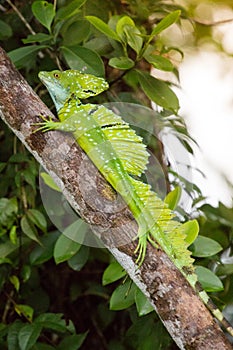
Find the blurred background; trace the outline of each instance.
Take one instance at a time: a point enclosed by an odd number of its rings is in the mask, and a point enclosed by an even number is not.
[[[180,114],[184,117],[191,135],[197,142],[199,147],[195,147],[194,166],[204,174],[194,170],[192,174],[193,180],[199,187],[208,202],[215,206],[221,201],[228,206],[232,206],[233,164],[232,160],[233,138],[233,61],[232,57],[233,51],[233,3],[229,1],[211,1],[197,0],[195,1],[176,1],[175,3],[184,7],[187,11],[189,19],[181,19],[182,26],[175,25],[165,31],[162,38],[170,45],[175,42],[184,51],[184,58],[179,67],[180,79],[180,88],[175,89],[180,101],[181,108]],[[174,60],[179,60],[179,53],[175,53]],[[169,76],[165,74],[165,79]]]

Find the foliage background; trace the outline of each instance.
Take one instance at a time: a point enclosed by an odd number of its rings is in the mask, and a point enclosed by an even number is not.
[[[79,245],[70,247],[70,242],[53,226],[42,205],[38,185],[38,164],[2,122],[0,122],[0,293],[1,303],[0,344],[2,349],[16,350],[87,349],[91,348],[110,349],[173,349],[177,348],[144,298],[105,249],[97,249]],[[174,81],[179,84],[178,68],[188,44],[192,48],[204,41],[212,42],[222,50],[221,43],[216,41],[211,27],[196,20],[199,6],[204,1],[187,2],[182,6],[174,2],[145,0],[105,1],[82,0],[64,1],[55,2],[35,1],[17,1],[13,4],[9,1],[0,1],[0,44],[7,52],[17,67],[46,103],[52,108],[52,102],[37,77],[39,71],[70,68],[82,70],[86,66],[86,72],[106,77],[110,84],[110,90],[93,101],[99,103],[109,101],[135,102],[150,106],[152,101],[158,104],[162,128],[170,128],[188,152],[192,153],[193,142],[182,119],[178,114],[179,102],[171,87],[172,83],[160,79],[160,72],[168,72]],[[203,202],[204,198],[196,185],[189,182],[171,169],[165,157],[161,141],[148,140],[148,146],[161,162],[169,190],[176,188],[171,197],[175,203],[179,196],[180,188],[189,195],[192,201],[192,213],[186,213],[179,205],[176,209],[181,220],[185,220],[195,213],[201,226],[200,235],[191,248],[198,264],[197,272],[201,282],[219,307],[226,305],[230,317],[233,303],[233,285],[232,234],[233,210],[220,203],[217,209]],[[182,30],[187,40],[180,42],[174,33]],[[158,77],[154,79],[150,74],[152,66]],[[205,13],[209,14],[207,1]],[[109,24],[104,26],[98,19]]]

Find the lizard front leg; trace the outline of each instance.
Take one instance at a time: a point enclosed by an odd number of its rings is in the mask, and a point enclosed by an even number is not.
[[[33,125],[41,126],[34,131],[35,132],[36,132],[40,131],[45,132],[53,130],[60,130],[62,131],[71,132],[75,131],[75,128],[72,123],[68,123],[67,119],[61,122],[62,121],[54,121],[52,117],[48,117],[42,116],[41,117],[43,120],[43,122],[36,123]]]

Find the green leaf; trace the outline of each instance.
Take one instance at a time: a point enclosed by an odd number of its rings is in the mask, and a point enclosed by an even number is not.
[[[23,282],[24,282],[28,281],[31,275],[32,270],[31,267],[31,266],[25,264],[25,266],[24,264],[21,270],[20,276],[21,276]]]
[[[143,44],[143,40],[139,35],[141,34],[137,27],[127,26],[129,25],[127,25],[124,30],[126,35],[127,40],[127,44],[138,54],[139,54]]]
[[[114,57],[109,60],[109,65],[112,67],[123,70],[127,70],[133,67],[134,65],[134,61],[132,59],[125,57]]]
[[[66,46],[71,46],[79,44],[84,41],[88,36],[89,38],[90,28],[90,24],[87,20],[83,19],[79,20],[76,20],[69,25],[68,27],[61,31],[61,33],[63,37],[63,45]]]
[[[44,328],[52,330],[63,333],[67,331],[69,331],[72,333],[76,332],[75,331],[75,329],[71,321],[67,324],[65,319],[63,318],[63,314],[47,313],[43,313],[45,314],[41,314],[34,320],[34,324],[38,325]]]
[[[33,308],[27,305],[23,304],[15,304],[14,307],[16,312],[21,316],[23,315],[23,316],[31,322],[32,320],[33,315],[34,311]]]
[[[13,262],[8,258],[4,258],[0,257],[0,265],[4,264],[8,264],[13,265]]]
[[[105,270],[102,279],[102,284],[105,285],[109,284],[116,281],[120,279],[126,275],[126,272],[122,267],[117,261],[113,261]]]
[[[30,350],[37,340],[40,335],[42,328],[42,327],[36,324],[28,324],[21,328],[18,335],[18,336],[20,348],[22,350]]]
[[[37,342],[33,347],[32,350],[55,350],[55,347],[52,346],[44,343]]]
[[[120,42],[121,41],[116,32],[111,29],[108,25],[99,18],[94,16],[85,16],[86,19],[97,29],[108,37],[115,40]]]
[[[128,279],[124,284],[122,284],[115,289],[110,299],[110,310],[121,310],[129,308],[130,306],[134,304],[135,300],[135,296],[136,286],[132,281]]]
[[[0,162],[0,173],[4,170],[7,164],[8,163]]]
[[[136,306],[138,313],[139,316],[144,316],[153,311],[154,311],[154,309],[153,307],[146,296],[143,294],[139,288],[138,287],[135,293],[135,300]]]
[[[19,246],[19,242],[16,243],[18,244],[13,244],[10,240],[4,243],[0,244],[0,257],[2,258],[6,257],[15,251],[18,250]],[[28,239],[25,238],[24,237],[20,243],[22,245],[28,242]]]
[[[43,42],[51,40],[53,37],[53,36],[48,34],[42,33],[38,33],[36,34],[32,34],[28,35],[26,39],[22,39],[22,41],[24,44],[28,44],[38,42]]]
[[[82,345],[84,341],[85,340],[88,333],[88,331],[82,334],[77,334],[68,336],[63,339],[57,348],[57,350],[65,350],[63,349],[70,350],[78,350]]]
[[[68,264],[72,269],[76,271],[80,271],[86,263],[88,259],[89,255],[89,247],[85,246],[81,246],[80,250],[72,257],[68,260]]]
[[[11,37],[13,34],[12,28],[8,24],[1,20],[0,21],[0,40],[5,40]]]
[[[19,278],[15,275],[13,275],[9,277],[10,282],[12,283],[17,292],[18,292],[20,287],[20,283]]]
[[[135,27],[135,24],[133,20],[128,16],[122,16],[117,22],[116,27],[116,31],[117,35],[121,38],[122,41],[125,41],[126,37],[125,36],[125,27],[127,26],[131,27]]]
[[[27,218],[34,224],[44,232],[46,232],[47,228],[47,222],[44,215],[38,210],[34,209],[28,209],[26,213]]]
[[[38,52],[39,51],[45,48],[47,48],[47,46],[43,45],[30,45],[32,46],[21,47],[17,49],[8,52],[8,55],[16,67],[17,68],[19,69],[27,66],[30,59],[34,59],[35,56]]]
[[[45,236],[40,239],[41,245],[34,248],[34,249],[30,254],[29,258],[30,262],[30,264],[34,265],[38,265],[42,264],[47,261],[53,257],[54,246],[56,241],[60,234],[60,232],[58,231],[54,231]]]
[[[207,257],[215,255],[223,249],[219,243],[218,243],[214,240],[204,236],[199,235],[195,241],[190,248],[191,252],[192,250],[192,255],[196,257]]]
[[[199,225],[197,221],[198,220],[192,220],[185,222],[180,228],[180,230],[186,235],[186,239],[185,240],[189,245],[193,243],[196,239],[198,235],[199,231]]]
[[[8,331],[8,325],[1,323],[0,324],[0,338],[5,337],[7,335]]]
[[[58,264],[65,261],[69,259],[77,253],[81,247],[81,244],[69,238],[64,234],[62,234],[58,239],[55,245],[54,252],[54,257],[56,264]]]
[[[18,208],[17,199],[14,197],[10,199],[6,198],[0,198],[0,225],[8,227],[10,227],[14,221],[15,218],[18,211]]]
[[[224,290],[223,284],[222,283],[220,279],[210,270],[202,266],[196,266],[195,271],[198,277],[198,279],[202,286],[205,291],[210,292],[218,292]]]
[[[220,276],[231,275],[233,274],[233,264],[219,264],[218,266],[217,264],[216,270],[216,274]]]
[[[145,93],[152,101],[166,109],[173,111],[176,114],[179,108],[179,102],[177,97],[173,91],[169,88],[168,84],[153,77],[149,74],[145,72],[138,71],[138,76],[139,82],[142,88]]]
[[[40,244],[42,244],[41,243],[38,236],[37,231],[34,225],[29,220],[25,214],[21,219],[20,224],[22,230],[26,236]]]
[[[18,335],[20,330],[25,324],[19,320],[16,320],[15,322],[10,325],[7,337],[7,340],[8,350],[22,350],[19,348]]]
[[[153,314],[144,316],[143,318],[137,318],[128,330],[126,336],[131,345],[133,349],[144,350],[158,350],[167,349],[171,348],[171,340],[165,328],[161,322],[156,322]]]
[[[48,174],[44,172],[41,172],[40,175],[46,185],[56,191],[61,192],[61,189],[57,186],[52,177]]]
[[[13,225],[10,230],[9,236],[10,240],[13,244],[17,244],[17,230],[16,232],[17,226],[15,225]]]
[[[55,10],[53,4],[49,3],[46,1],[35,1],[32,5],[32,10],[33,14],[36,18],[43,26],[47,28],[50,33],[51,30],[51,25],[53,20],[55,16]]]
[[[21,171],[17,174],[20,174],[21,176],[25,181],[27,183],[36,191],[36,181],[35,183],[36,178],[34,174],[33,174],[29,168],[26,169]],[[21,182],[20,185],[21,187]]]
[[[9,159],[9,162],[12,163],[16,163],[29,162],[29,159],[27,155],[23,153],[15,153],[17,154],[13,154]]]
[[[87,1],[85,0],[74,0],[62,7],[58,10],[56,16],[56,20],[64,20],[69,18],[72,16],[76,15],[80,10],[79,10],[82,5]]]
[[[80,243],[82,243],[89,228],[88,224],[81,219],[78,219],[71,224],[63,231],[63,235],[75,242]]]
[[[96,52],[84,47],[78,45],[67,47],[62,45],[61,49],[62,53],[64,56],[66,61],[71,69],[75,69],[85,73],[90,74],[97,76],[103,77],[105,73],[104,71],[104,67],[103,62],[99,55]]]
[[[168,193],[164,200],[165,203],[169,205],[167,206],[172,210],[174,210],[177,206],[179,202],[181,195],[182,191],[181,187],[177,186],[174,190]]]
[[[150,35],[150,40],[156,35],[160,34],[163,31],[177,21],[180,16],[181,12],[180,9],[169,14],[158,23],[155,27]]]
[[[149,54],[144,54],[143,57],[151,64],[157,69],[165,71],[172,71],[174,68],[173,64],[168,59],[164,57],[159,55]]]

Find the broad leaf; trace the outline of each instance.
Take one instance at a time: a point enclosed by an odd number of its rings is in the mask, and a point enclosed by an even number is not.
[[[12,29],[9,24],[5,23],[4,21],[0,20],[0,40],[5,40],[12,36],[13,32]]]
[[[105,285],[109,284],[116,281],[120,279],[126,275],[126,272],[122,267],[117,261],[113,261],[105,270],[102,279],[102,284]]]
[[[159,34],[167,28],[177,21],[180,16],[181,12],[180,9],[169,14],[158,23],[153,30],[150,36],[150,39],[154,37],[154,36]]]
[[[21,316],[23,316],[30,321],[32,321],[33,314],[34,312],[33,308],[28,305],[22,304],[15,304],[14,307],[16,312]]]
[[[19,242],[16,243],[18,244],[13,244],[10,240],[4,243],[0,244],[0,257],[2,258],[6,257],[15,251],[18,250],[19,246]],[[29,242],[30,241],[26,238],[23,238],[21,242],[20,241],[21,247],[24,244]]]
[[[13,244],[17,244],[17,232],[16,228],[17,229],[16,225],[13,225],[10,230],[9,236],[10,240]]]
[[[44,172],[41,172],[40,175],[46,185],[56,191],[61,192],[61,189],[57,186],[52,177],[48,174]]]
[[[195,241],[190,248],[191,252],[192,250],[192,255],[196,257],[207,257],[215,255],[223,249],[221,245],[217,242],[214,240],[204,236],[199,235]]]
[[[168,71],[172,71],[174,68],[173,64],[166,58],[162,56],[158,55],[150,54],[144,54],[143,56],[148,62],[154,66],[154,68],[161,70]]]
[[[208,292],[218,292],[224,290],[223,284],[222,283],[220,279],[210,270],[202,266],[196,266],[195,271],[198,277],[198,279],[202,286],[204,290],[205,290]]]
[[[0,172],[2,172],[5,168],[7,164],[8,163],[0,162]]]
[[[63,20],[67,19],[76,14],[80,11],[80,7],[87,1],[85,0],[74,0],[59,9],[57,12],[56,16],[56,20]]]
[[[41,245],[42,246],[36,246],[32,251],[29,256],[30,264],[34,265],[38,265],[42,264],[47,261],[53,257],[54,246],[56,241],[60,234],[60,232],[56,231],[55,232],[51,232],[47,235],[43,237],[40,239]]]
[[[47,227],[47,223],[45,217],[39,210],[33,209],[28,209],[26,213],[27,216],[29,220],[44,232],[46,232]]]
[[[69,238],[64,234],[62,234],[58,239],[55,245],[54,252],[54,257],[56,264],[58,264],[65,261],[69,259],[77,253],[81,247],[81,244],[76,242],[73,240]]]
[[[177,112],[179,108],[179,102],[177,97],[173,91],[172,91],[168,85],[168,84],[153,77],[149,74],[145,72],[142,72],[138,71],[138,78],[141,86],[146,95],[154,102],[159,105],[166,109],[170,110],[176,113],[178,113]]]
[[[53,330],[59,332],[63,333],[67,331],[68,331],[74,334],[75,330],[73,323],[71,321],[67,324],[66,320],[63,318],[63,314],[47,313],[43,313],[45,314],[41,314],[34,320],[34,324],[36,324],[44,328]]]
[[[153,311],[154,311],[154,309],[153,307],[146,296],[143,294],[139,288],[138,287],[135,293],[135,301],[139,317],[140,316],[144,316]]]
[[[22,350],[19,348],[18,335],[20,330],[25,324],[19,320],[16,320],[15,322],[11,324],[8,331],[7,340],[8,350]]]
[[[42,328],[40,325],[34,324],[28,324],[21,328],[18,335],[18,336],[20,348],[22,350],[30,350],[37,340],[40,335]]]
[[[143,39],[140,36],[141,33],[140,32],[137,28],[137,27],[126,26],[125,28],[125,32],[127,40],[127,44],[138,54],[140,53],[143,43]]]
[[[77,45],[73,46],[68,46],[70,47],[63,46],[62,45],[61,50],[70,68],[78,70],[84,73],[93,74],[93,75],[103,77],[104,75],[104,66],[102,61],[100,57],[96,52],[84,47]]]
[[[72,257],[68,260],[68,264],[72,269],[76,271],[80,271],[86,263],[88,259],[89,255],[89,247],[83,245],[77,253]]]
[[[113,293],[110,299],[110,310],[121,310],[129,308],[130,306],[134,304],[135,300],[135,292],[137,287],[136,286],[132,281],[128,279],[127,281],[116,288]]]
[[[116,31],[118,35],[124,43],[129,45],[132,49],[136,51],[138,55],[142,47],[143,41],[143,40],[139,35],[141,34],[137,27],[136,27],[134,22],[131,18],[127,16],[122,16],[117,23],[116,27]]]
[[[22,230],[26,236],[40,244],[41,244],[39,238],[37,231],[33,223],[32,224],[25,214],[21,219],[20,224]]]
[[[186,239],[185,240],[189,245],[193,243],[196,239],[198,235],[199,231],[199,225],[197,221],[198,220],[191,220],[181,225],[180,230],[186,235]]]
[[[133,67],[134,65],[134,61],[131,59],[127,57],[114,57],[109,60],[109,65],[112,67],[123,70],[127,70]]]
[[[87,336],[88,332],[86,332],[82,334],[77,334],[68,336],[63,339],[57,348],[57,350],[65,350],[63,349],[70,350],[79,350]]]
[[[18,208],[17,199],[14,197],[10,199],[6,198],[0,198],[0,226],[2,225],[8,227],[10,227],[14,221],[16,217],[17,211],[18,213]]]
[[[33,34],[28,35],[26,39],[22,39],[23,43],[26,44],[38,42],[44,42],[52,39],[53,37],[53,36],[48,34],[42,33],[38,33],[36,34],[35,34],[31,35]]]
[[[168,193],[164,200],[165,203],[169,205],[167,206],[172,210],[174,210],[177,206],[179,202],[181,195],[182,192],[181,187],[177,186],[174,190]]]
[[[19,278],[15,275],[13,275],[9,277],[10,282],[12,283],[17,292],[18,292],[20,287],[20,283]]]
[[[17,68],[19,69],[28,65],[29,60],[34,59],[35,56],[38,52],[39,51],[47,47],[48,46],[42,45],[33,45],[35,46],[31,46],[21,47],[12,51],[8,52],[8,55],[16,67]]]
[[[135,27],[135,24],[133,20],[128,16],[122,16],[117,22],[116,27],[116,31],[117,35],[121,38],[122,41],[125,41],[126,39],[125,32],[125,28],[126,26],[130,26],[131,28]]]
[[[88,36],[89,38],[90,28],[90,24],[87,20],[83,19],[81,20],[76,20],[70,24],[67,28],[65,26],[64,31],[62,27],[61,33],[63,37],[63,45],[66,46],[71,46],[79,44],[84,41]]]
[[[55,16],[55,12],[54,5],[45,1],[35,1],[32,5],[32,11],[37,20],[45,27],[47,28],[50,33],[51,30],[51,25],[53,20]]]
[[[116,32],[111,29],[108,25],[99,18],[94,16],[86,16],[85,18],[97,29],[108,37],[117,41],[121,41]]]

